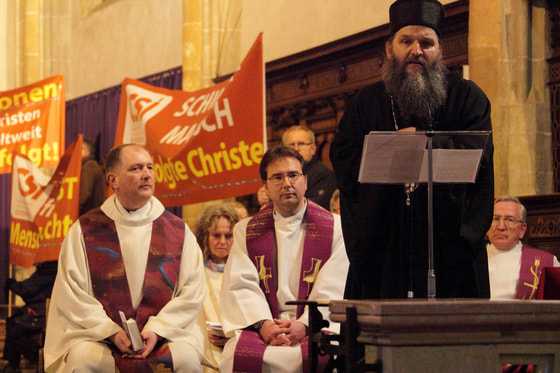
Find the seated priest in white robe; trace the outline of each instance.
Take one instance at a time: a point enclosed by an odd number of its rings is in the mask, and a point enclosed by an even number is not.
[[[221,318],[224,331],[230,339],[224,347],[220,372],[303,372],[308,364],[308,310],[304,305],[286,305],[287,301],[302,300],[325,300],[342,299],[349,262],[346,254],[339,217],[304,198],[308,180],[302,171],[303,159],[297,151],[286,147],[279,147],[268,151],[263,157],[260,167],[261,176],[272,202],[253,217],[240,221],[234,229],[234,242],[225,268],[221,294]],[[320,308],[324,318],[328,320],[328,309]],[[319,365],[326,364],[325,359],[320,359]]]
[[[487,233],[488,238],[490,242],[487,247],[491,299],[535,299],[536,292],[538,287],[541,274],[544,267],[560,266],[558,259],[550,253],[530,247],[521,242],[527,229],[526,218],[526,210],[517,197],[511,196],[504,196],[497,199],[494,204],[494,212],[492,224]]]
[[[201,251],[194,236],[183,220],[166,211],[161,203],[154,196],[154,174],[152,158],[145,148],[128,143],[113,149],[106,158],[107,180],[114,193],[100,208],[89,211],[73,224],[61,248],[58,273],[53,290],[48,318],[44,356],[47,372],[85,371],[90,372],[119,372],[152,371],[201,372],[202,344],[205,332],[196,321],[203,303],[206,289]],[[131,341],[121,323],[120,310],[126,318],[137,321],[141,337],[139,349],[133,349]]]

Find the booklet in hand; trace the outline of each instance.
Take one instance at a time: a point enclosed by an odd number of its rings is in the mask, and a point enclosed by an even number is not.
[[[138,326],[135,320],[131,318],[127,320],[124,313],[120,310],[119,312],[122,323],[123,328],[127,333],[128,336],[132,343],[132,351],[138,351],[143,349],[143,343]]]
[[[218,337],[224,338],[226,337],[223,331],[222,326],[221,324],[213,322],[206,321],[207,326],[210,331],[211,334]]]

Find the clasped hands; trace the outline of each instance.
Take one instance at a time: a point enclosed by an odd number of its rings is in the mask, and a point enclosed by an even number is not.
[[[267,320],[263,323],[259,332],[265,343],[272,346],[292,346],[300,342],[304,337],[305,339],[307,329],[305,324],[295,320],[286,320],[274,319],[273,321]]]
[[[123,358],[141,359],[145,359],[153,350],[155,346],[158,341],[159,337],[155,332],[151,331],[144,331],[140,334],[142,338],[143,342],[143,349],[136,351],[132,351],[132,343],[128,337],[126,331],[122,330],[109,337],[109,340],[121,351]]]
[[[210,343],[211,343],[216,346],[221,347],[225,346],[229,338],[217,336],[213,334],[212,333],[211,331],[207,331],[207,333]]]

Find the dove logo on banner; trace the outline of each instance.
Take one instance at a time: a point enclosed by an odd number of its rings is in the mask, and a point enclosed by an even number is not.
[[[237,71],[229,78],[213,85],[193,92],[155,87],[137,80],[125,78],[122,85],[117,128],[115,136],[115,145],[135,143],[145,146],[149,151],[154,161],[155,195],[165,206],[176,206],[239,196],[255,193],[262,184],[259,176],[259,165],[267,146],[266,130],[264,67],[262,52],[262,34],[260,34]]]
[[[36,167],[34,163],[27,159],[16,155],[14,159],[14,168],[18,171],[17,176],[12,178],[12,195],[11,216],[26,221],[33,221],[38,212],[48,199],[52,189],[52,185],[47,186],[51,178],[46,175]]]
[[[125,131],[123,137],[123,143],[134,143],[142,145],[146,145],[146,136],[145,131],[146,123],[160,112],[172,102],[173,97],[144,89],[138,86],[126,85],[127,103],[127,108]]]
[[[11,264],[29,267],[35,263],[57,259],[59,254],[60,246],[72,224],[78,217],[79,207],[79,181],[81,173],[81,161],[82,135],[79,135],[62,157],[52,176],[46,174],[24,155],[15,154],[12,173],[10,237],[10,244],[9,248]]]

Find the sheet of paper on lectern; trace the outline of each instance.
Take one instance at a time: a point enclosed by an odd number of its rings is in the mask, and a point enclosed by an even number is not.
[[[433,163],[433,181],[439,183],[475,183],[479,161],[482,155],[482,149],[433,149],[432,155]],[[428,153],[427,149],[424,153],[422,167],[420,173],[419,183],[428,183]]]
[[[379,133],[368,135],[365,137],[358,181],[364,183],[412,183],[418,180],[419,178],[426,141],[425,136],[417,136],[413,133],[403,132],[392,132],[383,134]]]
[[[428,183],[428,152],[426,148],[427,137],[425,132],[375,132],[365,136],[358,181],[364,183],[396,184],[407,183]],[[433,182],[440,183],[471,183],[475,181],[483,149],[432,149]]]

